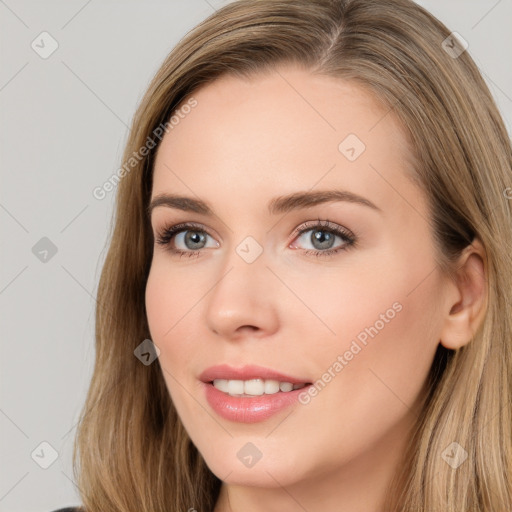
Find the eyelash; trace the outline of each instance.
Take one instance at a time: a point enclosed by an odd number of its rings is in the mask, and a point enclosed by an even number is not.
[[[356,246],[357,237],[350,231],[327,220],[323,221],[319,219],[315,221],[308,221],[293,231],[294,239],[300,236],[304,233],[318,227],[317,231],[324,231],[338,236],[343,240],[344,244],[336,249],[320,250],[314,250],[306,249],[302,251],[306,255],[312,255],[318,257],[326,257],[333,256],[340,252]],[[165,247],[173,254],[178,256],[195,257],[199,257],[200,250],[194,251],[193,250],[185,251],[173,248],[169,245],[175,235],[188,230],[204,233],[211,236],[201,225],[193,223],[187,222],[163,228],[157,235],[156,243]]]

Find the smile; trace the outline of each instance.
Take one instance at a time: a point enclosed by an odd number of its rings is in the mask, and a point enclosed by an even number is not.
[[[220,391],[231,396],[247,397],[254,396],[260,396],[264,394],[269,395],[281,392],[288,392],[305,387],[306,383],[293,384],[289,382],[280,382],[276,380],[256,378],[258,379],[242,380],[236,380],[216,379],[212,382],[214,387]]]
[[[227,420],[240,423],[253,423],[263,421],[291,406],[299,404],[299,394],[305,391],[301,391],[312,384],[307,378],[291,376],[265,367],[251,365],[242,367],[237,367],[224,364],[208,368],[198,377],[202,384],[205,398],[209,405],[216,414]]]

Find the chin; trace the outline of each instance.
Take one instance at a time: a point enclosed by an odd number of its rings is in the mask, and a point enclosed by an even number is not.
[[[273,488],[292,485],[297,482],[298,476],[294,473],[292,468],[277,467],[274,465],[267,466],[261,461],[255,466],[251,468],[245,468],[241,467],[235,468],[226,464],[219,463],[218,462],[208,466],[213,473],[222,481],[231,485]]]
[[[291,485],[301,480],[303,476],[300,470],[304,471],[303,461],[299,463],[292,457],[287,455],[288,451],[281,445],[281,450],[274,450],[269,442],[254,440],[254,444],[250,441],[235,438],[230,440],[230,446],[222,445],[215,451],[201,452],[204,459],[210,470],[221,480],[229,484],[273,488]],[[257,451],[256,444],[260,446],[261,450]],[[290,452],[296,451],[290,447]]]

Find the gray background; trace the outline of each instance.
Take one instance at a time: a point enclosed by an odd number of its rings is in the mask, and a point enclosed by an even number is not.
[[[115,191],[102,200],[95,199],[91,191],[102,184],[119,168],[130,121],[148,83],[170,50],[191,28],[227,1],[150,1],[76,0],[56,1],[0,0],[0,104],[2,120],[0,124],[1,167],[0,210],[1,229],[0,298],[2,320],[0,390],[0,511],[47,512],[66,505],[79,504],[71,467],[72,445],[76,421],[85,398],[94,359],[94,298],[106,249]],[[481,0],[463,1],[427,0],[419,2],[470,44],[468,49],[484,74],[511,133],[512,107],[511,30],[512,0],[488,1]],[[44,60],[30,45],[45,30],[58,42],[58,49]],[[46,236],[58,250],[54,255],[34,254],[33,247],[43,250],[48,241],[39,241]],[[46,470],[39,465],[52,463],[52,450],[41,443],[48,442],[59,456]],[[50,40],[46,38],[41,51],[50,49]]]

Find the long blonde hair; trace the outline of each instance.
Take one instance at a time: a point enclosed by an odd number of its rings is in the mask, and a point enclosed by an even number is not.
[[[510,139],[489,90],[469,54],[450,35],[450,31],[427,11],[408,0],[238,0],[220,9],[187,34],[170,53],[152,81],[134,117],[123,159],[127,162],[198,87],[226,74],[247,77],[287,62],[297,64],[312,72],[355,82],[370,91],[404,124],[417,162],[411,174],[428,196],[440,267],[452,273],[457,256],[476,236],[485,247],[488,294],[486,317],[470,343],[454,352],[439,346],[428,381],[429,392],[399,473],[390,492],[387,512],[503,512],[512,510],[512,344],[512,218],[511,214],[512,160]],[[158,361],[146,366],[133,356],[135,347],[150,337],[145,310],[145,287],[152,258],[153,238],[147,212],[156,147],[135,162],[119,181],[111,238],[98,289],[96,315],[96,358],[93,376],[77,430],[73,458],[75,477],[86,512],[175,512],[195,509],[200,512],[213,510],[222,482],[211,472],[189,438],[169,397]],[[455,441],[469,454],[467,460],[455,470],[443,460],[442,453]]]

